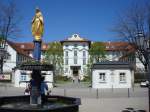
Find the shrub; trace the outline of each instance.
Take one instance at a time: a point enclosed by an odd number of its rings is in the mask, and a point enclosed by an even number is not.
[[[54,75],[54,79],[57,83],[57,81],[70,81],[71,79],[66,76],[56,75],[55,77]]]
[[[85,75],[82,81],[85,82],[90,82],[92,80],[90,76],[88,74],[86,77]]]

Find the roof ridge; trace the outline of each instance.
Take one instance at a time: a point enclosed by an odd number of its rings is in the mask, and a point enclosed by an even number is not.
[[[7,43],[15,50],[20,54],[24,55],[28,57],[33,58],[31,57],[19,47],[17,46],[15,42],[8,40],[7,39]]]

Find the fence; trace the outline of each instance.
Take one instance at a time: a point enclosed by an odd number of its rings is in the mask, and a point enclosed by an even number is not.
[[[86,98],[94,98],[98,99],[103,98],[123,98],[127,97],[125,98],[136,97],[148,97],[148,89],[146,88],[132,88],[128,89],[130,88],[122,89],[100,89],[84,88],[63,88],[65,89],[59,88],[54,88],[53,90],[52,88],[52,93],[50,94],[54,95],[58,95],[67,96],[73,97]]]
[[[148,97],[148,88],[144,88],[136,87],[133,89],[134,88],[128,89],[129,88],[123,89],[100,89],[84,88],[54,88],[51,90],[51,94],[54,95],[58,95],[74,97],[83,98],[92,98],[96,99],[109,98],[125,98],[142,97]],[[3,86],[1,84],[0,91],[0,96],[15,95],[23,95],[24,93],[24,88],[16,88],[8,86],[7,85]]]

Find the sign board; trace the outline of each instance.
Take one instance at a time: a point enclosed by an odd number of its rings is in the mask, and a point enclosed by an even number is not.
[[[11,75],[9,74],[0,74],[0,81],[10,81],[11,79]]]

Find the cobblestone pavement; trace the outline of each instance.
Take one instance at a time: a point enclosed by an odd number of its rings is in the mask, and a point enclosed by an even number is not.
[[[147,110],[147,112],[148,112],[148,98],[144,97],[141,98],[111,98],[107,99],[109,98],[100,99],[96,100],[98,99],[93,99],[85,98],[87,99],[83,98],[82,101],[82,105],[80,107],[79,112],[122,112],[120,111],[128,107],[131,107],[137,110],[142,109]]]
[[[97,89],[99,90],[95,89],[78,87],[72,88],[63,87],[59,87],[57,88],[53,88],[52,90],[52,94],[58,95],[62,95],[81,98],[82,105],[80,107],[80,111],[78,112],[122,112],[120,111],[127,107],[132,107],[136,109],[143,109],[148,110],[148,92],[147,88],[141,88],[137,87],[133,89]],[[4,85],[6,86],[0,86],[0,96],[2,96],[23,95],[24,89],[25,88],[17,88],[8,86]]]

